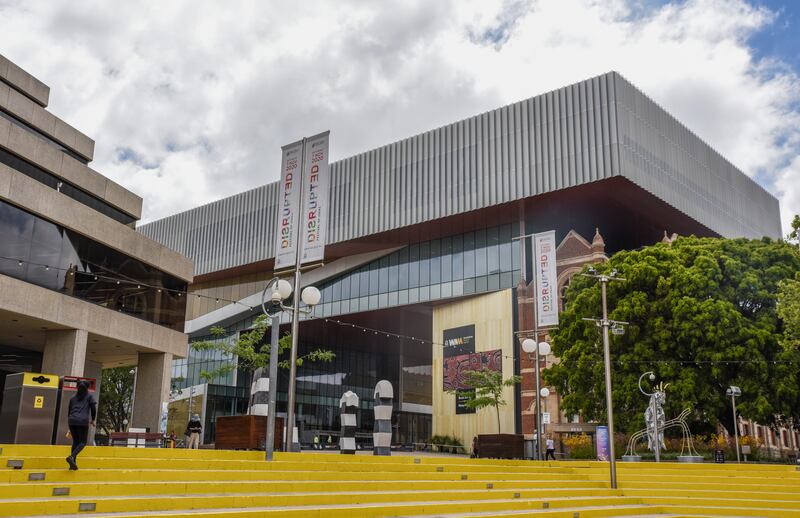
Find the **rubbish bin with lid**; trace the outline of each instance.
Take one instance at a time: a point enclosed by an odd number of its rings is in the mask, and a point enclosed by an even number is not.
[[[65,376],[61,378],[58,410],[55,430],[53,444],[64,445],[68,445],[72,443],[71,438],[66,437],[69,430],[68,422],[69,406],[69,401],[77,392],[77,386],[79,381],[85,381],[89,382],[89,393],[97,402],[96,387],[96,379],[71,376]]]
[[[0,444],[51,444],[56,411],[59,382],[59,377],[55,375],[37,373],[22,372],[7,375],[3,395],[3,403],[0,412]]]

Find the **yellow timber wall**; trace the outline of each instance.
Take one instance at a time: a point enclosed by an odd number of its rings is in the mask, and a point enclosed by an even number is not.
[[[444,330],[469,325],[475,325],[475,352],[501,349],[504,357],[502,364],[504,380],[514,373],[513,350],[513,327],[512,290],[508,290],[477,296],[451,303],[435,306],[433,313],[433,341],[441,344]],[[456,414],[455,395],[443,392],[443,354],[441,345],[433,345],[433,392],[432,429],[434,435],[449,435],[457,438],[470,450],[473,437],[479,434],[491,434],[498,433],[497,416],[494,408],[481,409],[474,414]],[[504,398],[507,404],[500,409],[501,433],[514,433],[514,418],[515,412],[513,387],[507,387],[504,391]]]

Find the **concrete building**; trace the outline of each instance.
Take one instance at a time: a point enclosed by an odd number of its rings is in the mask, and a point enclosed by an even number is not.
[[[302,442],[338,435],[338,400],[349,389],[360,396],[359,438],[367,443],[372,434],[371,406],[375,382],[387,378],[396,388],[395,443],[425,442],[433,434],[454,435],[468,445],[475,433],[496,433],[498,422],[490,411],[468,414],[459,409],[453,395],[443,391],[446,343],[468,344],[471,353],[483,352],[496,359],[504,375],[531,371],[520,349],[520,338],[530,331],[524,300],[530,285],[532,264],[516,236],[554,229],[562,246],[558,257],[561,286],[581,263],[603,260],[606,254],[659,242],[665,229],[682,235],[741,237],[780,236],[778,201],[617,73],[611,72],[332,163],[326,265],[303,275],[304,282],[322,289],[322,302],[301,325],[301,352],[324,346],[337,354],[331,364],[305,364],[298,370],[297,411]],[[142,233],[194,259],[196,271],[187,308],[186,332],[194,339],[208,338],[211,326],[225,326],[228,341],[247,331],[259,313],[261,291],[273,272],[279,193],[277,181],[143,226]],[[215,417],[245,409],[250,375],[241,368],[203,388],[207,440],[212,440]],[[504,432],[532,432],[530,385],[527,380],[519,390],[509,388],[499,424]],[[190,352],[189,358],[175,362],[173,377],[185,379],[176,389],[200,383],[199,372],[236,359]],[[287,376],[282,372],[278,381],[279,412],[285,412]],[[603,235],[589,242],[598,227]]]
[[[183,333],[187,285],[192,279],[192,261],[135,230],[143,200],[88,166],[93,157],[94,141],[47,111],[50,88],[0,55],[0,393],[7,373],[25,371],[99,378],[103,367],[138,366],[134,413],[130,424],[158,430],[163,401],[167,401],[172,360],[186,355],[187,337]]]

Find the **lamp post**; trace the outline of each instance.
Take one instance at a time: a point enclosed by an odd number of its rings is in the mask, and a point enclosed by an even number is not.
[[[641,375],[638,382],[639,390],[646,396],[651,397],[651,410],[653,418],[653,438],[652,443],[655,447],[654,451],[655,453],[655,461],[660,463],[660,445],[658,425],[658,416],[657,412],[656,401],[652,393],[647,393],[642,387],[641,383],[643,378],[648,375],[651,382],[655,381],[655,375],[651,370]]]
[[[540,398],[541,394],[540,381],[540,369],[539,354],[548,355],[551,350],[550,344],[546,342],[539,342],[537,346],[535,339],[527,338],[522,342],[523,351],[530,355],[534,354],[535,370],[536,396],[536,400],[535,404],[536,408],[536,459],[541,461],[542,455],[542,439],[541,416]]]
[[[609,329],[613,326],[613,334],[623,334],[625,329],[620,326],[628,322],[614,321],[608,319],[607,300],[607,284],[611,281],[624,281],[625,279],[617,277],[618,273],[616,269],[612,269],[609,274],[599,274],[594,268],[590,266],[587,273],[581,275],[594,278],[600,282],[601,288],[602,319],[584,318],[583,320],[593,321],[597,326],[602,327],[606,398],[609,439],[610,483],[612,489],[617,489],[617,483],[614,438],[613,407],[610,354]]]
[[[278,366],[281,312],[286,311],[300,311],[296,301],[292,308],[286,306],[282,303],[291,296],[294,290],[289,282],[283,279],[273,278],[265,287],[262,293],[262,311],[271,318],[271,337],[269,371],[268,412],[267,434],[265,447],[266,451],[266,460],[273,460],[276,411]],[[310,307],[317,305],[321,297],[319,290],[312,285],[304,289],[301,295],[304,302]],[[284,438],[287,452],[291,449],[294,427],[294,413],[290,404],[287,410],[287,418],[286,431],[290,438]],[[291,374],[295,374],[296,354],[296,348],[292,347]],[[271,291],[268,303],[266,294]],[[293,334],[297,331],[293,324]]]
[[[544,402],[545,408],[545,412],[546,410],[546,401],[550,394],[550,390],[546,387],[544,387],[540,389],[539,394],[540,396]],[[546,434],[545,433],[545,427],[547,423],[542,422],[542,432],[543,438]]]
[[[730,386],[726,391],[726,395],[731,397],[732,405],[732,410],[733,424],[735,436],[735,442],[737,459],[737,463],[740,463],[740,454],[738,434],[738,421],[736,409],[736,405],[735,398],[742,395],[740,387],[736,386]]]

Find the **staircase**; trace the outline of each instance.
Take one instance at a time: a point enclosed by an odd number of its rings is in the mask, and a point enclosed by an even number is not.
[[[623,516],[729,516],[800,517],[800,474],[793,466],[650,463],[618,463],[619,490],[609,489],[607,462],[541,462],[468,459],[454,456],[396,455],[391,457],[347,456],[330,453],[276,454],[276,461],[264,462],[262,452],[88,447],[79,458],[80,471],[67,471],[67,447],[8,445],[0,450],[0,516],[157,516],[202,518],[209,517],[328,517],[347,518],[397,516],[464,517],[528,516],[577,518]]]

